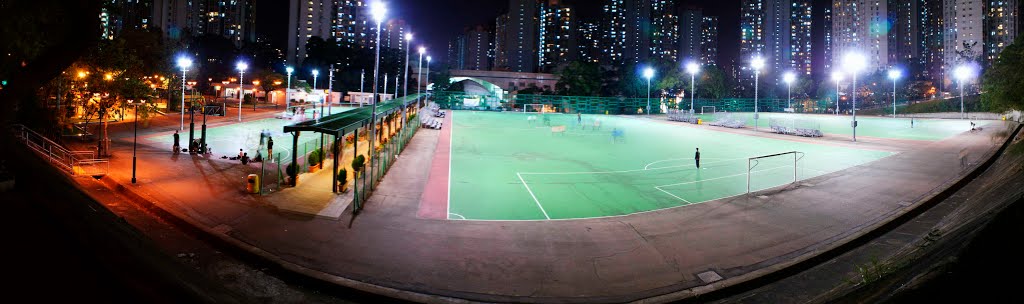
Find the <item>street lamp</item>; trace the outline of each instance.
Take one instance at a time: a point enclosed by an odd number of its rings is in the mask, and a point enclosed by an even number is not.
[[[137,159],[136,155],[137,139],[137,122],[139,118],[138,109],[139,104],[145,104],[145,100],[140,100],[137,104],[132,100],[128,100],[130,104],[135,107],[135,116],[133,124],[134,133],[133,138],[133,151],[132,170],[132,174],[131,183],[134,184],[137,182],[136,177],[136,171]]]
[[[791,96],[791,86],[795,79],[795,74],[791,72],[786,72],[783,77],[783,80],[787,85],[788,96],[787,101],[787,109],[792,109],[791,102],[792,97]]]
[[[835,81],[836,85],[836,100],[835,115],[838,115],[839,106],[840,90],[840,83],[843,79],[844,74],[843,76],[842,72],[838,71],[833,71],[832,75],[832,79]]]
[[[312,69],[312,74],[314,79],[313,84],[313,91],[318,93],[317,95],[323,95],[318,92],[317,91],[316,85],[317,81],[317,78],[320,72],[316,69]],[[323,110],[323,101],[322,99],[320,100],[321,108],[320,116],[322,116]],[[319,118],[317,118],[317,121],[319,121]],[[313,109],[315,110],[315,105]]]
[[[897,117],[896,116],[896,89],[897,81],[901,76],[901,71],[899,70],[893,69],[888,72],[888,76],[893,82],[893,118]]]
[[[375,139],[377,118],[376,113],[378,97],[378,80],[380,64],[380,53],[381,27],[386,15],[387,9],[383,3],[379,1],[375,1],[370,4],[370,11],[373,18],[377,23],[376,38],[374,76],[373,98],[372,102],[370,128],[369,145],[371,180],[373,180],[374,165],[375,159],[373,151],[376,149],[376,137]],[[371,190],[374,184],[371,181]]]
[[[420,84],[422,81],[422,72],[423,64],[422,66],[423,59],[423,55],[424,55],[426,50],[425,48],[421,46],[418,50],[419,58],[417,76],[417,92],[418,96],[421,92],[420,91]],[[422,107],[422,105],[418,103],[418,107]],[[421,97],[418,97],[419,101]]]
[[[247,63],[243,62],[238,62],[236,67],[239,71],[240,75],[239,80],[239,95],[238,110],[239,108],[238,115],[238,121],[240,122],[242,121],[241,114],[242,108],[241,110],[244,91],[243,79],[245,71],[248,67]]]
[[[958,80],[960,88],[961,114],[961,119],[965,119],[963,84],[968,79],[973,76],[973,71],[971,67],[967,65],[961,65],[956,67],[954,71],[954,77]]]
[[[690,113],[693,114],[695,110],[694,108],[695,88],[695,76],[699,71],[700,68],[698,64],[694,62],[691,62],[686,65],[686,70],[691,76],[691,104]]]
[[[257,97],[256,95],[258,90],[258,85],[259,87],[260,82],[259,80],[255,80],[251,82],[254,86],[253,95],[253,107],[254,111],[256,111]]]
[[[413,37],[414,36],[410,33],[405,34],[406,45],[405,43],[406,49],[406,56],[404,69],[403,86],[403,97],[407,95],[408,73],[409,63],[409,55],[410,43]]]
[[[857,125],[856,114],[856,106],[857,88],[856,83],[857,73],[866,67],[866,60],[864,56],[858,53],[849,53],[843,59],[843,66],[852,77],[852,120],[851,126],[853,131],[853,141],[856,141],[856,129]]]
[[[760,71],[764,66],[764,59],[759,56],[752,58],[751,65],[752,69],[753,68],[755,76],[755,94],[754,99],[755,103],[754,108],[755,132],[758,128],[758,121],[759,117],[758,112],[758,91],[759,75]]]
[[[652,79],[654,75],[654,71],[652,68],[648,67],[644,69],[643,73],[643,77],[647,79],[648,88],[647,91],[647,99],[646,114],[650,116],[650,95],[651,79]]]
[[[429,87],[430,82],[429,81],[429,75],[430,69],[429,69],[432,59],[432,57],[431,56],[427,56],[427,60],[428,64],[427,64],[426,86],[428,96],[430,94]]]
[[[287,68],[286,66],[287,80],[287,86],[285,91],[286,109],[285,108],[286,114],[290,109],[290,103],[289,96],[288,92],[291,88],[290,84],[291,80],[291,76],[294,71],[293,67],[288,66]]]
[[[181,67],[182,73],[182,80],[181,113],[180,130],[184,130],[184,103],[185,95],[184,97],[185,86],[185,82],[186,72],[191,65],[192,64],[192,60],[186,57],[179,57],[177,60],[177,64],[180,69]]]

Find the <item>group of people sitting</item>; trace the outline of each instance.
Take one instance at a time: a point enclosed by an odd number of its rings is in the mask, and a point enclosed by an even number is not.
[[[441,129],[443,123],[441,119],[436,119],[445,117],[445,111],[440,109],[436,104],[431,103],[431,104],[424,108],[424,112],[429,115],[421,115],[421,123],[422,127],[434,129]]]
[[[251,163],[258,163],[263,161],[263,158],[260,152],[258,150],[255,157],[251,158],[248,156],[247,152],[244,152],[243,149],[239,149],[239,152],[237,156],[228,158],[231,160],[236,160],[240,161],[244,165]]]

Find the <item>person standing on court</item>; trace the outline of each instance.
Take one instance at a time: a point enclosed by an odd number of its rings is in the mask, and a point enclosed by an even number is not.
[[[700,155],[699,148],[696,148],[696,150],[694,158],[697,170],[698,169],[700,168]]]
[[[177,129],[173,135],[173,146],[172,148],[174,153],[177,154],[180,150],[180,136]]]
[[[272,137],[268,136],[270,135],[268,133],[267,148],[268,152],[268,156],[271,160],[272,163],[273,161],[273,153],[272,155],[273,142]]]

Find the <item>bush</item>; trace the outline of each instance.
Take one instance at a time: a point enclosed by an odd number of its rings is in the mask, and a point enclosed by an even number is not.
[[[338,173],[337,179],[339,183],[343,184],[347,183],[347,171],[345,168],[341,168]]]
[[[319,165],[323,158],[323,152],[321,149],[317,149],[313,151],[307,156],[307,161],[310,166],[312,166]]]
[[[295,163],[290,163],[286,168],[286,172],[288,175],[289,176],[295,176],[297,172],[297,169]]]
[[[353,160],[351,164],[354,171],[358,173],[359,172],[361,172],[364,166],[365,162],[365,157],[362,155],[357,155]]]

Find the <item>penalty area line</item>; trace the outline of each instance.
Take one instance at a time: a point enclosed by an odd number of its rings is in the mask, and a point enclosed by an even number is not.
[[[527,191],[528,191],[535,202],[544,215],[546,219],[551,219],[547,213],[546,212],[546,211],[540,203],[528,185],[523,178],[518,172],[517,174],[518,178],[520,179]]]

